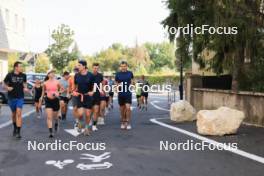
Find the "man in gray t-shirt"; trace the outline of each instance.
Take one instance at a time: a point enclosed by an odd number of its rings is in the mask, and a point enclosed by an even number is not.
[[[63,73],[63,76],[60,80],[60,84],[62,85],[63,89],[62,93],[61,91],[60,94],[60,108],[61,114],[60,118],[63,120],[66,120],[67,108],[69,100],[69,80],[70,76],[69,71],[68,73],[67,71]]]

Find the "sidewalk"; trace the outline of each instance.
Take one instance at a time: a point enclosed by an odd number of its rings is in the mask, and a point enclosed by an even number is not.
[[[0,115],[0,125],[7,122],[11,120],[11,111],[8,105],[3,105],[1,106]],[[23,107],[23,113],[22,115],[31,111],[34,110],[34,106],[30,104],[25,104]]]

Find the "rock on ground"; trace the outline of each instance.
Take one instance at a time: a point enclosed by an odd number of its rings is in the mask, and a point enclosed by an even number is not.
[[[216,135],[221,136],[229,134],[235,134],[243,121],[245,117],[244,113],[241,111],[234,109],[233,109],[226,107],[220,107],[219,109],[215,110],[202,110],[197,113],[197,130],[199,134],[206,135]]]
[[[170,119],[175,122],[181,122],[190,121],[194,121],[196,119],[195,114],[195,110],[190,103],[184,100],[182,100],[175,103],[172,103],[170,109]]]

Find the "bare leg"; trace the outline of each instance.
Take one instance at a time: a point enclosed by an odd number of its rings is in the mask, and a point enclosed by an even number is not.
[[[13,136],[15,136],[17,132],[17,128],[16,119],[16,112],[12,112],[12,118],[11,116],[14,128],[13,132]]]
[[[101,101],[100,104],[100,117],[104,117],[105,113],[106,103],[106,101]]]
[[[92,110],[90,109],[85,109],[85,118],[86,116],[85,121],[85,130],[84,135],[90,135],[90,126],[91,114]]]
[[[130,123],[131,117],[131,105],[130,104],[126,104],[125,107],[125,118],[126,120],[125,121],[129,123]]]
[[[79,121],[78,124],[78,132],[81,132],[83,126],[82,125],[82,120],[84,111],[83,108],[79,108],[77,109],[78,121]]]
[[[120,106],[120,111],[121,119],[121,123],[124,123],[126,120],[126,114],[125,109],[125,105],[121,105],[123,106]]]
[[[93,108],[93,125],[96,126],[97,124],[98,119],[99,115],[99,109],[100,109],[99,105],[94,105]]]
[[[53,110],[50,108],[46,108],[47,122],[47,126],[49,130],[50,135],[49,136],[51,139],[53,136],[53,127],[52,129],[53,123]]]

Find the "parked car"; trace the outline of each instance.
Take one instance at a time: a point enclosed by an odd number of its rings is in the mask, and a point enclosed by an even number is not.
[[[30,92],[34,92],[32,90],[34,86],[36,78],[37,79],[44,81],[46,74],[44,73],[36,73],[30,72],[32,73],[27,73],[27,86],[30,91]],[[3,84],[4,83],[0,83],[0,104],[6,104],[8,99],[8,94],[6,90],[4,89]],[[26,92],[25,95],[25,101],[28,103],[33,103],[34,101],[34,95],[31,93]],[[56,75],[57,79],[61,79],[61,77]]]
[[[45,78],[47,74],[43,73],[37,73],[31,72],[26,74],[27,76],[27,80],[33,82],[34,83],[36,79],[38,79],[42,81],[44,81]]]
[[[4,89],[3,84],[4,83],[0,83],[0,103],[5,104],[7,103],[8,99],[8,94],[7,90]],[[33,103],[34,101],[34,96],[30,93],[26,92],[25,93],[24,98],[25,96],[25,101],[29,103]],[[30,91],[31,93],[32,91],[34,84],[33,82],[29,81],[27,81],[27,86]]]
[[[7,103],[7,94],[6,90],[4,90],[2,81],[0,84],[0,104],[4,104]]]

